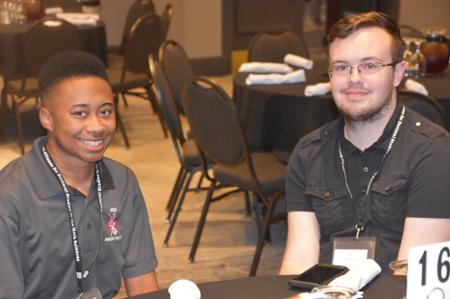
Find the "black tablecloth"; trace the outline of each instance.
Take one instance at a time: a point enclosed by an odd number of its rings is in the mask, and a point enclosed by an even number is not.
[[[267,276],[265,277],[242,278],[231,280],[207,283],[199,284],[202,299],[238,299],[242,298],[249,299],[271,299],[286,298],[299,293],[299,290],[291,289],[288,284],[288,280],[294,276]],[[364,294],[365,299],[400,299],[406,294],[406,284],[404,278],[398,278],[385,274],[377,278],[366,287]],[[169,299],[170,297],[167,290],[160,291],[140,296],[129,297],[135,299]]]
[[[23,74],[23,66],[21,56],[21,46],[25,33],[32,25],[32,23],[22,24],[0,25],[0,75],[9,78],[16,78]],[[101,22],[95,27],[77,27],[79,31],[82,40],[83,48],[87,51],[97,56],[107,65],[107,45],[105,25]]]
[[[249,145],[253,149],[269,149],[288,152],[292,150],[299,139],[306,134],[337,117],[338,113],[330,95],[326,96],[310,97],[304,96],[305,87],[309,84],[328,81],[326,74],[326,62],[322,61],[316,64],[313,70],[306,72],[307,82],[295,84],[273,85],[248,85],[244,83],[249,73],[239,73],[234,77],[233,96],[239,111]],[[445,72],[434,76],[423,77],[416,80],[426,85],[431,97],[435,98],[444,108],[450,118],[450,67]],[[450,125],[446,125],[448,130]]]

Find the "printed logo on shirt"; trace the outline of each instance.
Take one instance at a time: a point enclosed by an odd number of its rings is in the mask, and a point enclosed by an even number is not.
[[[120,214],[121,213],[117,211],[117,208],[111,208],[109,213],[109,217],[106,219],[105,224],[107,235],[105,238],[106,243],[107,242],[116,241],[122,239],[122,235],[120,234],[120,230],[118,221]]]

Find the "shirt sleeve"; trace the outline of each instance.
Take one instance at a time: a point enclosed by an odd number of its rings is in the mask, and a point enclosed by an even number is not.
[[[407,212],[407,217],[442,218],[450,218],[450,139],[446,137],[438,141],[434,141],[426,150],[425,149],[411,175],[410,185],[408,197]]]
[[[147,210],[143,196],[136,180],[134,188],[138,191],[135,197],[128,206],[127,208],[133,222],[130,229],[127,250],[125,257],[126,261],[122,273],[124,279],[128,279],[134,277],[147,273],[155,271],[157,264],[153,240],[148,218]]]
[[[5,207],[5,199],[0,196],[0,298],[23,298],[24,286],[22,270],[20,259],[20,234],[18,217],[14,217]]]
[[[301,157],[299,147],[297,146],[293,153],[289,162],[286,180],[286,211],[313,211],[312,205],[306,197],[305,192],[305,174],[306,169]]]

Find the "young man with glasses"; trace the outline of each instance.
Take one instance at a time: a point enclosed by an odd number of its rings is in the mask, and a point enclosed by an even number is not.
[[[304,137],[298,143],[289,162],[286,190],[286,197],[288,216],[288,239],[280,273],[285,274],[299,273],[319,262],[343,264],[349,266],[361,259],[373,257],[386,272],[391,261],[407,259],[408,249],[413,246],[450,240],[450,136],[445,130],[404,106],[397,98],[397,88],[403,77],[406,63],[402,61],[404,45],[395,21],[384,13],[368,12],[355,15],[346,16],[333,25],[328,34],[330,67],[329,71],[332,94],[341,117]]]
[[[0,173],[0,298],[111,298],[118,293],[123,277],[128,295],[136,295],[158,289],[155,271],[157,264],[145,203],[136,178],[129,168],[103,156],[112,139],[116,125],[113,95],[104,67],[99,59],[85,52],[71,51],[54,55],[42,68],[39,75],[39,91],[42,104],[39,113],[41,125],[48,131],[48,136],[36,139],[30,152],[8,164]]]

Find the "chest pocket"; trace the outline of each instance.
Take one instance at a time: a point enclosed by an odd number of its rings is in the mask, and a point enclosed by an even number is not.
[[[341,231],[354,226],[357,222],[357,217],[353,205],[345,187],[340,186],[320,185],[311,184],[306,186],[305,191],[306,197],[310,202],[316,215],[318,221],[320,225],[321,233],[321,238],[328,237],[333,233]]]
[[[373,221],[379,225],[402,229],[406,213],[407,195],[407,187],[408,181],[406,177],[399,177],[391,180],[385,180],[375,181],[372,188],[372,194],[370,208]]]

